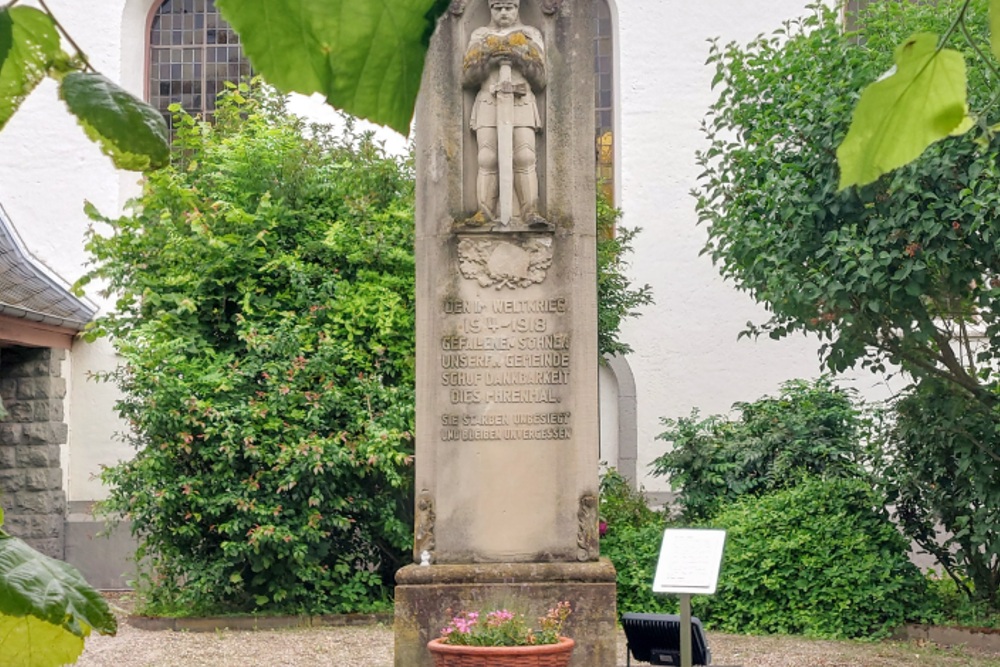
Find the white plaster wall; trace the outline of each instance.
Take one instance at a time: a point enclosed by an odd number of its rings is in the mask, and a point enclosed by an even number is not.
[[[138,178],[136,174],[118,172],[94,144],[89,141],[58,98],[56,86],[48,80],[32,93],[0,134],[0,199],[28,249],[42,262],[70,284],[85,271],[84,234],[89,223],[82,210],[86,199],[110,216],[120,211],[122,183],[135,187]],[[87,379],[90,370],[113,367],[114,358],[108,343],[89,345],[77,340],[64,370],[68,381],[67,420],[70,426],[69,440],[62,457],[67,498],[71,501],[99,498],[105,494],[94,476],[103,464],[117,460],[122,445],[113,443],[113,433],[122,428],[113,415],[113,398],[106,385],[100,388]],[[116,0],[87,1],[71,0],[49,0],[49,6],[85,52],[96,69],[113,79],[119,78],[121,66],[120,34],[123,2]]]
[[[687,415],[696,406],[704,414],[727,412],[733,403],[776,391],[783,380],[820,374],[815,339],[796,337],[779,341],[736,339],[748,320],[763,321],[767,315],[761,307],[723,281],[707,256],[698,256],[707,237],[704,228],[698,226],[691,189],[697,185],[696,151],[704,145],[698,125],[716,96],[710,88],[714,70],[705,65],[710,37],[747,42],[761,32],[772,32],[783,20],[805,14],[805,0],[703,0],[699,2],[674,2],[663,0],[621,0],[617,2],[619,51],[619,143],[620,205],[624,212],[624,225],[644,228],[636,243],[632,275],[638,284],[650,283],[657,303],[625,328],[625,338],[636,350],[629,358],[637,386],[639,478],[648,471],[648,463],[667,447],[653,438],[662,430],[659,418]],[[877,377],[859,372],[853,384],[869,396],[885,395]],[[668,490],[666,480],[647,478],[642,481],[648,490]]]
[[[618,380],[608,364],[601,364],[598,369],[599,391],[600,437],[600,445],[599,460],[603,468],[608,467],[615,467],[619,457],[619,393]]]

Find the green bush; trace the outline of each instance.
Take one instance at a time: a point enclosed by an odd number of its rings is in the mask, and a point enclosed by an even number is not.
[[[973,608],[978,603],[993,611],[1000,609],[1000,509],[1000,463],[996,454],[1000,440],[1000,413],[972,398],[967,392],[935,378],[926,378],[900,395],[893,404],[892,418],[887,421],[877,468],[879,484],[895,509],[895,515],[904,533],[935,558]]]
[[[101,317],[91,335],[109,334],[122,360],[112,378],[124,392],[117,409],[130,426],[136,458],[105,469],[102,479],[112,490],[104,509],[131,519],[147,578],[143,586],[151,610],[172,613],[247,611],[332,612],[384,609],[391,596],[394,570],[404,561],[411,543],[411,479],[414,364],[412,175],[408,165],[387,155],[368,138],[348,132],[340,138],[320,129],[308,138],[300,122],[284,113],[279,102],[242,87],[222,98],[214,125],[199,123],[179,112],[174,166],[149,175],[131,214],[115,220],[100,217],[87,242],[95,267],[85,280],[103,280],[106,294],[116,299],[116,312]]]
[[[87,237],[94,267],[79,283],[99,282],[117,308],[96,322],[89,336],[109,335],[121,357],[122,367],[105,377],[123,390],[117,409],[130,426],[136,458],[105,469],[102,480],[112,488],[105,511],[131,519],[144,569],[144,598],[149,612],[198,614],[233,611],[302,612],[364,611],[388,606],[396,569],[408,561],[412,538],[412,435],[414,384],[414,289],[412,168],[408,162],[387,156],[369,137],[309,127],[285,113],[281,100],[244,85],[222,97],[214,124],[199,123],[178,110],[172,167],[150,174],[130,214],[113,221],[88,208],[97,225]],[[648,298],[648,287],[633,291],[622,273],[632,231],[621,241],[605,238],[600,263],[602,352],[620,351],[616,327]],[[604,228],[615,225],[616,212],[605,205],[601,218]]]
[[[652,612],[675,613],[677,605],[675,597],[652,594],[652,583],[664,530],[667,526],[666,514],[650,509],[642,491],[634,489],[622,475],[612,468],[601,477],[601,520],[606,524],[606,531],[600,542],[601,554],[613,562],[617,575],[617,598],[618,612]]]
[[[758,497],[747,497],[719,513],[710,525],[729,531],[717,594],[694,598],[695,612],[714,629],[727,632],[792,634],[832,638],[883,636],[904,622],[922,618],[929,608],[924,578],[907,557],[908,544],[889,519],[880,496],[862,479],[807,479],[792,487]]]
[[[835,387],[827,377],[811,382],[796,380],[785,383],[777,397],[766,396],[751,403],[738,403],[733,406],[740,413],[736,420],[719,415],[701,419],[696,409],[688,418],[662,420],[667,429],[656,438],[671,443],[671,449],[653,461],[654,476],[669,476],[673,488],[679,490],[677,500],[686,521],[704,521],[732,502],[746,495],[755,496],[794,486],[805,476],[832,478],[865,477],[863,464],[867,456],[861,437],[866,423],[863,408],[856,404],[853,392]]]

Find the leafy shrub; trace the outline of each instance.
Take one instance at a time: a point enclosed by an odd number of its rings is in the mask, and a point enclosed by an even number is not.
[[[636,489],[616,470],[611,468],[601,477],[601,518],[606,524],[606,531],[600,542],[601,554],[613,562],[617,575],[617,603],[619,613],[634,612],[652,612],[675,613],[677,603],[675,598],[652,594],[652,584],[664,529],[668,526],[665,513],[651,510],[642,491]]]
[[[92,230],[87,243],[95,265],[85,280],[104,280],[107,295],[116,297],[116,311],[101,318],[91,335],[109,334],[123,361],[112,377],[124,393],[116,408],[129,424],[136,457],[104,470],[103,480],[112,490],[104,509],[131,519],[146,570],[145,593],[153,610],[190,613],[257,610],[307,612],[365,611],[387,605],[395,572],[412,542],[410,515],[413,401],[413,235],[411,174],[408,166],[352,132],[340,138],[320,129],[307,139],[300,122],[285,114],[280,103],[242,87],[222,98],[214,126],[198,122],[178,111],[174,166],[149,175],[131,214],[113,221],[90,211],[103,225]]]
[[[980,603],[995,612],[1000,606],[1000,559],[997,554],[1000,549],[1000,462],[996,456],[1000,439],[1000,421],[996,408],[990,409],[969,395],[940,380],[927,378],[901,395],[893,404],[893,414],[884,431],[878,468],[878,479],[895,511],[895,515],[905,534],[936,559],[970,603]]]
[[[828,478],[852,478],[866,475],[862,464],[866,456],[861,437],[865,421],[862,409],[855,405],[853,392],[835,387],[827,377],[811,382],[796,380],[785,383],[777,397],[766,396],[754,402],[734,404],[740,415],[735,419],[719,416],[700,419],[696,410],[687,418],[661,420],[667,429],[656,438],[671,443],[671,449],[653,461],[654,476],[669,475],[673,489],[679,489],[677,500],[686,521],[704,521],[726,505],[746,495],[755,496],[794,486],[806,475]]]
[[[632,243],[641,230],[637,228],[628,228],[618,224],[621,214],[620,210],[614,208],[598,187],[597,204],[597,228],[598,348],[601,355],[624,355],[632,352],[631,346],[619,339],[620,326],[624,320],[638,316],[638,309],[653,303],[651,286],[647,284],[639,288],[633,287],[626,273],[628,266],[626,258],[632,251]]]
[[[796,634],[827,638],[883,636],[905,621],[921,617],[928,607],[924,578],[907,558],[908,544],[889,519],[879,495],[862,479],[807,479],[795,486],[758,497],[747,497],[722,511],[710,524],[729,531],[717,594],[693,599],[695,613],[714,628],[725,632]]]
[[[414,364],[413,191],[410,164],[388,156],[368,138],[349,130],[340,138],[321,128],[306,128],[267,93],[242,86],[224,96],[212,126],[178,112],[173,166],[150,175],[130,214],[113,221],[88,208],[98,225],[87,238],[95,266],[77,287],[99,280],[117,308],[97,321],[89,336],[110,335],[123,364],[109,376],[123,391],[117,410],[129,422],[136,458],[107,469],[102,478],[112,489],[105,510],[131,519],[147,575],[143,585],[148,610],[157,613],[209,613],[223,611],[363,611],[388,605],[395,570],[407,560],[412,538],[412,439]],[[641,300],[621,273],[631,234],[602,242],[602,351],[620,351],[615,329]],[[605,206],[602,220],[613,226],[616,212]]]

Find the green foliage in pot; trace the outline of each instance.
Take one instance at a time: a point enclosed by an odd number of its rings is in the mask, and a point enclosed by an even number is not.
[[[884,636],[906,621],[921,620],[929,608],[924,578],[907,557],[908,542],[890,521],[882,497],[861,479],[808,479],[795,486],[758,497],[747,496],[719,513],[709,525],[727,530],[727,542],[717,594],[694,598],[694,612],[714,629],[727,632],[792,634],[832,638],[870,638]]]
[[[110,335],[123,363],[110,377],[124,392],[117,409],[130,426],[136,457],[104,470],[103,480],[112,490],[104,510],[129,518],[141,544],[138,556],[146,569],[145,595],[153,611],[179,613],[234,611],[340,612],[385,608],[390,598],[394,571],[405,559],[411,540],[411,481],[414,363],[412,174],[407,163],[388,156],[367,137],[306,128],[266,92],[239,87],[222,98],[213,124],[200,123],[178,111],[173,166],[149,175],[130,215],[110,220],[89,209],[95,223],[87,242],[95,266],[83,281],[100,280],[117,309],[99,319],[90,335]]]
[[[547,610],[546,614],[538,619],[538,629],[529,626],[524,614],[515,613],[506,608],[495,609],[488,611],[461,612],[452,618],[442,630],[440,638],[441,643],[455,646],[500,647],[549,645],[558,643],[563,635],[563,627],[572,611],[570,601],[560,601]]]
[[[813,381],[795,380],[785,383],[777,396],[765,396],[755,401],[736,403],[737,418],[715,415],[702,419],[696,410],[688,417],[662,420],[667,429],[656,438],[670,443],[670,449],[652,462],[654,476],[668,476],[674,489],[678,490],[677,502],[686,521],[705,521],[726,506],[744,496],[758,496],[797,485],[806,475],[827,478],[864,478],[867,474],[863,464],[868,456],[862,438],[867,419],[853,392],[836,387],[828,377]]]

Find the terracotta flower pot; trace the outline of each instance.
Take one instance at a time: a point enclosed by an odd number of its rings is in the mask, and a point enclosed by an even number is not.
[[[575,644],[573,639],[561,636],[558,644],[504,647],[486,647],[443,644],[440,638],[430,641],[427,646],[433,657],[435,667],[567,667]]]

